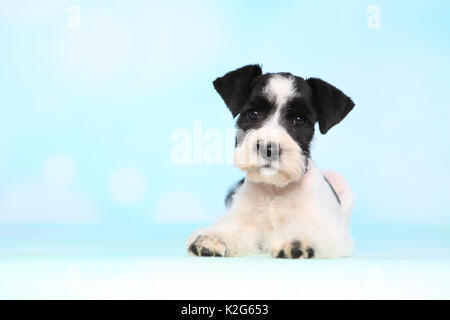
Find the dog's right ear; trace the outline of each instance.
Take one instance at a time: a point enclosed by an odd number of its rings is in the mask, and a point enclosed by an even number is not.
[[[220,95],[233,115],[233,118],[239,114],[243,107],[250,93],[252,82],[256,77],[262,74],[262,68],[258,65],[247,65],[236,70],[229,72],[222,77],[216,79],[213,83],[215,89]]]

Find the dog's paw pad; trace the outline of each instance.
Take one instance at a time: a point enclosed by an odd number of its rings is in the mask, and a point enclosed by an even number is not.
[[[295,241],[285,242],[281,247],[281,249],[275,250],[272,253],[273,256],[277,258],[284,258],[301,259],[299,258],[305,259],[309,259],[314,257],[314,249],[310,247],[305,245],[301,242],[297,240],[293,240]]]
[[[228,250],[225,244],[218,236],[207,235],[199,235],[194,241],[188,248],[188,252],[193,255],[197,256],[210,257],[222,257],[229,256]]]

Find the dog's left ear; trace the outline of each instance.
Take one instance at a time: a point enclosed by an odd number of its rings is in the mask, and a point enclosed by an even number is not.
[[[239,114],[243,107],[250,92],[252,81],[258,76],[262,74],[262,68],[258,65],[247,65],[236,70],[229,72],[222,77],[216,79],[213,83],[215,89],[220,95],[233,115],[233,118]]]
[[[354,107],[354,102],[340,90],[328,83],[318,78],[310,78],[306,80],[312,89],[314,97],[314,106],[316,110],[318,118],[320,132],[325,135],[330,128],[339,123]]]

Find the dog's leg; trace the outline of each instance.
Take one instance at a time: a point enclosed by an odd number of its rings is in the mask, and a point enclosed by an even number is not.
[[[264,244],[264,251],[270,253],[272,257],[279,258],[309,259],[314,258],[336,258],[349,256],[353,249],[353,243],[348,229],[344,224],[328,223],[320,219],[315,220],[310,218],[308,221],[301,221],[280,227],[272,231],[266,238]]]
[[[239,256],[258,252],[258,230],[255,226],[247,224],[235,217],[226,217],[211,227],[194,232],[189,238],[187,243],[188,253],[195,256],[203,256],[226,257]]]

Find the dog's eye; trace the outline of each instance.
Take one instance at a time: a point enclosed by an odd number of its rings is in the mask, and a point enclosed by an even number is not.
[[[296,126],[300,126],[304,124],[305,123],[304,119],[300,116],[298,116],[293,119],[293,124]]]
[[[260,116],[259,112],[255,110],[250,110],[247,112],[247,116],[249,120],[254,121],[258,120]]]

